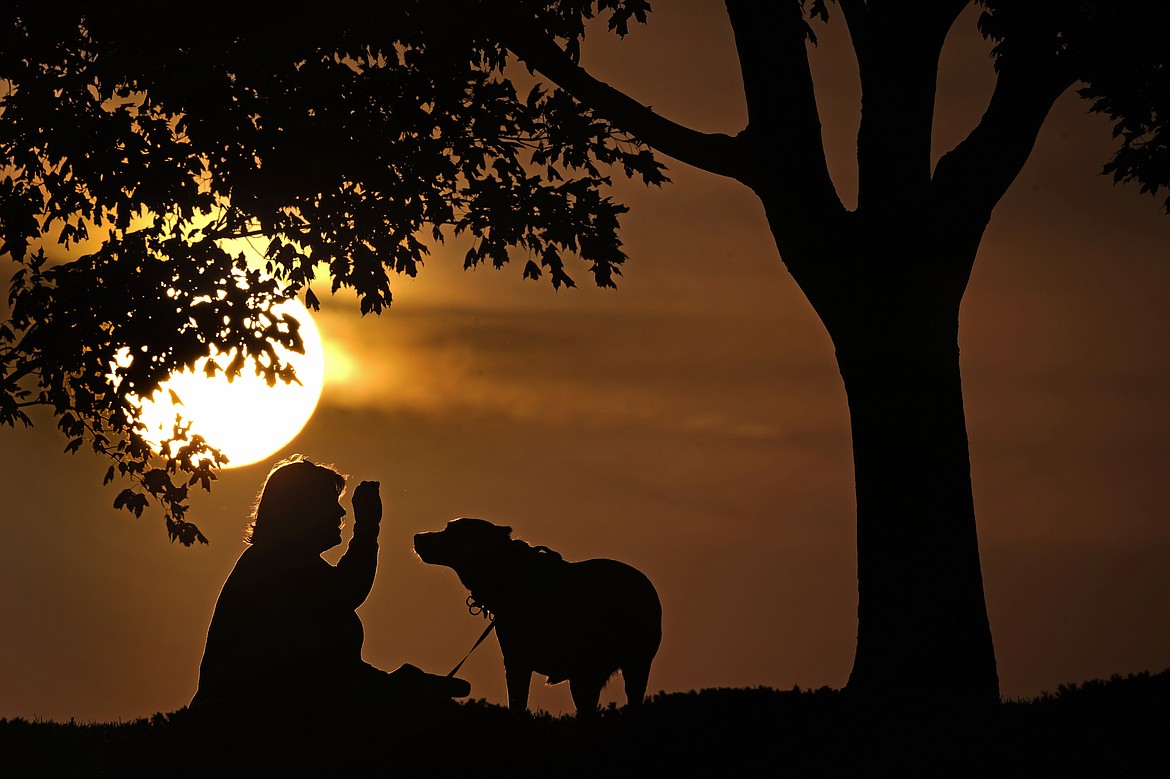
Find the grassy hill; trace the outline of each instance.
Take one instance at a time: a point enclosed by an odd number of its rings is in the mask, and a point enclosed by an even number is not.
[[[310,718],[281,710],[209,720],[185,710],[127,723],[89,724],[0,720],[0,776],[201,776],[541,777],[632,776],[771,776],[1106,777],[1170,777],[1170,670],[1065,687],[1034,700],[1005,702],[991,712],[859,710],[833,690],[716,689],[655,695],[639,713],[611,709],[590,720],[542,715],[519,717],[481,700],[429,710],[369,713],[317,712]]]

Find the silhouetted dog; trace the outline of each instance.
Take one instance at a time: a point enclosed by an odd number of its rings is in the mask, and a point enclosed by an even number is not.
[[[461,518],[448,523],[443,531],[415,535],[415,550],[424,562],[452,567],[472,595],[468,602],[486,608],[496,619],[496,631],[505,666],[509,705],[513,711],[526,711],[531,675],[534,671],[547,676],[549,685],[568,680],[578,714],[594,712],[608,678],[621,669],[629,707],[642,704],[652,662],[661,640],[661,606],[653,585],[641,572],[621,562],[606,559],[566,562],[555,552],[510,538],[511,528],[498,526],[481,519]]]

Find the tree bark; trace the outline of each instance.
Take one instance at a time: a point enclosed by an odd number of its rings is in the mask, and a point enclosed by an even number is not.
[[[854,456],[857,510],[858,628],[855,662],[846,689],[853,696],[887,705],[895,702],[967,706],[999,701],[998,675],[984,596],[976,530],[958,348],[959,309],[979,241],[982,223],[957,220],[928,208],[927,217],[871,222],[854,213],[796,226],[765,197],[764,202],[782,258],[830,333],[848,398]]]
[[[975,521],[959,363],[956,308],[953,317],[918,322],[911,332],[902,321],[868,321],[835,333],[838,362],[847,392],[853,442],[857,502],[858,628],[856,659],[846,690],[862,698],[891,701],[967,704],[999,701],[998,678],[983,589]]]

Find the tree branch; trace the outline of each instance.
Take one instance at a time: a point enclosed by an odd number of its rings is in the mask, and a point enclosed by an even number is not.
[[[507,12],[503,26],[503,39],[508,49],[531,69],[538,71],[611,123],[661,152],[689,165],[714,173],[740,179],[752,168],[737,138],[724,134],[699,132],[669,120],[612,86],[596,78],[572,60],[564,50],[532,20],[514,12]]]
[[[14,386],[24,377],[32,373],[40,368],[39,359],[26,363],[0,378],[0,384],[10,386]]]
[[[924,203],[929,189],[931,146],[939,56],[948,31],[968,0],[928,0],[916,3],[861,3],[856,0],[846,0],[842,5],[857,57],[862,89],[862,112],[858,135],[859,211],[880,222],[887,220],[891,212],[913,211]]]
[[[1073,82],[1073,77],[1058,67],[1054,57],[1043,68],[1035,62],[1021,59],[1001,59],[997,82],[987,109],[980,122],[966,138],[937,162],[931,186],[937,203],[950,213],[966,211],[977,215],[983,225],[990,219],[991,211],[1020,172],[1031,152],[1041,127],[1055,101]]]
[[[866,18],[867,8],[865,0],[836,0],[841,9],[856,52],[863,41],[866,31]]]
[[[760,3],[753,0],[725,0],[734,36],[743,80],[749,120],[748,127],[741,136],[749,141],[755,161],[755,180],[748,182],[758,192],[769,191],[792,204],[803,204],[802,212],[809,206],[839,211],[843,208],[828,171],[807,50],[808,28],[798,0]]]

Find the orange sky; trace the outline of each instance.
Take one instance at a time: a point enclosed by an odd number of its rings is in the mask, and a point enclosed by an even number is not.
[[[463,608],[465,594],[451,570],[425,566],[410,554],[410,536],[461,515],[485,516],[573,559],[607,555],[633,563],[654,580],[664,603],[664,641],[651,677],[651,690],[730,686],[840,686],[851,668],[856,607],[852,469],[845,402],[828,338],[779,261],[757,201],[740,185],[672,165],[674,183],[656,192],[625,184],[627,269],[617,292],[593,289],[583,268],[575,274],[581,288],[558,292],[520,279],[521,267],[463,273],[458,245],[435,255],[416,280],[400,280],[390,314],[360,319],[348,300],[328,300],[318,326],[358,367],[346,385],[329,384],[317,415],[289,447],[362,478],[381,479],[386,507],[379,579],[361,614],[367,631],[365,658],[386,668],[408,661],[443,674],[466,652],[483,626]],[[1162,485],[1170,466],[1170,308],[1170,221],[1155,202],[1096,174],[1111,151],[1108,125],[1070,95],[1057,106],[1032,159],[993,217],[964,305],[961,343],[984,574],[1004,695],[1031,695],[1072,680],[1170,667],[1170,496]],[[213,544],[188,550],[169,544],[157,514],[138,520],[110,508],[117,490],[100,487],[106,465],[84,451],[70,458],[48,417],[34,429],[0,431],[0,488],[8,496],[0,558],[0,716],[111,721],[176,709],[190,700],[214,598],[241,550],[240,531],[267,464],[223,472],[213,494],[195,498],[195,518]],[[674,118],[702,129],[736,132],[744,122],[730,37],[717,2],[665,2],[624,45],[597,38],[591,62],[599,74]],[[849,200],[858,87],[839,29],[822,29],[814,63],[834,175]],[[968,15],[944,58],[937,135],[942,152],[977,118],[991,80],[990,64]],[[499,651],[491,641],[463,667],[477,697],[506,700]],[[533,687],[533,707],[570,711],[568,689]]]

